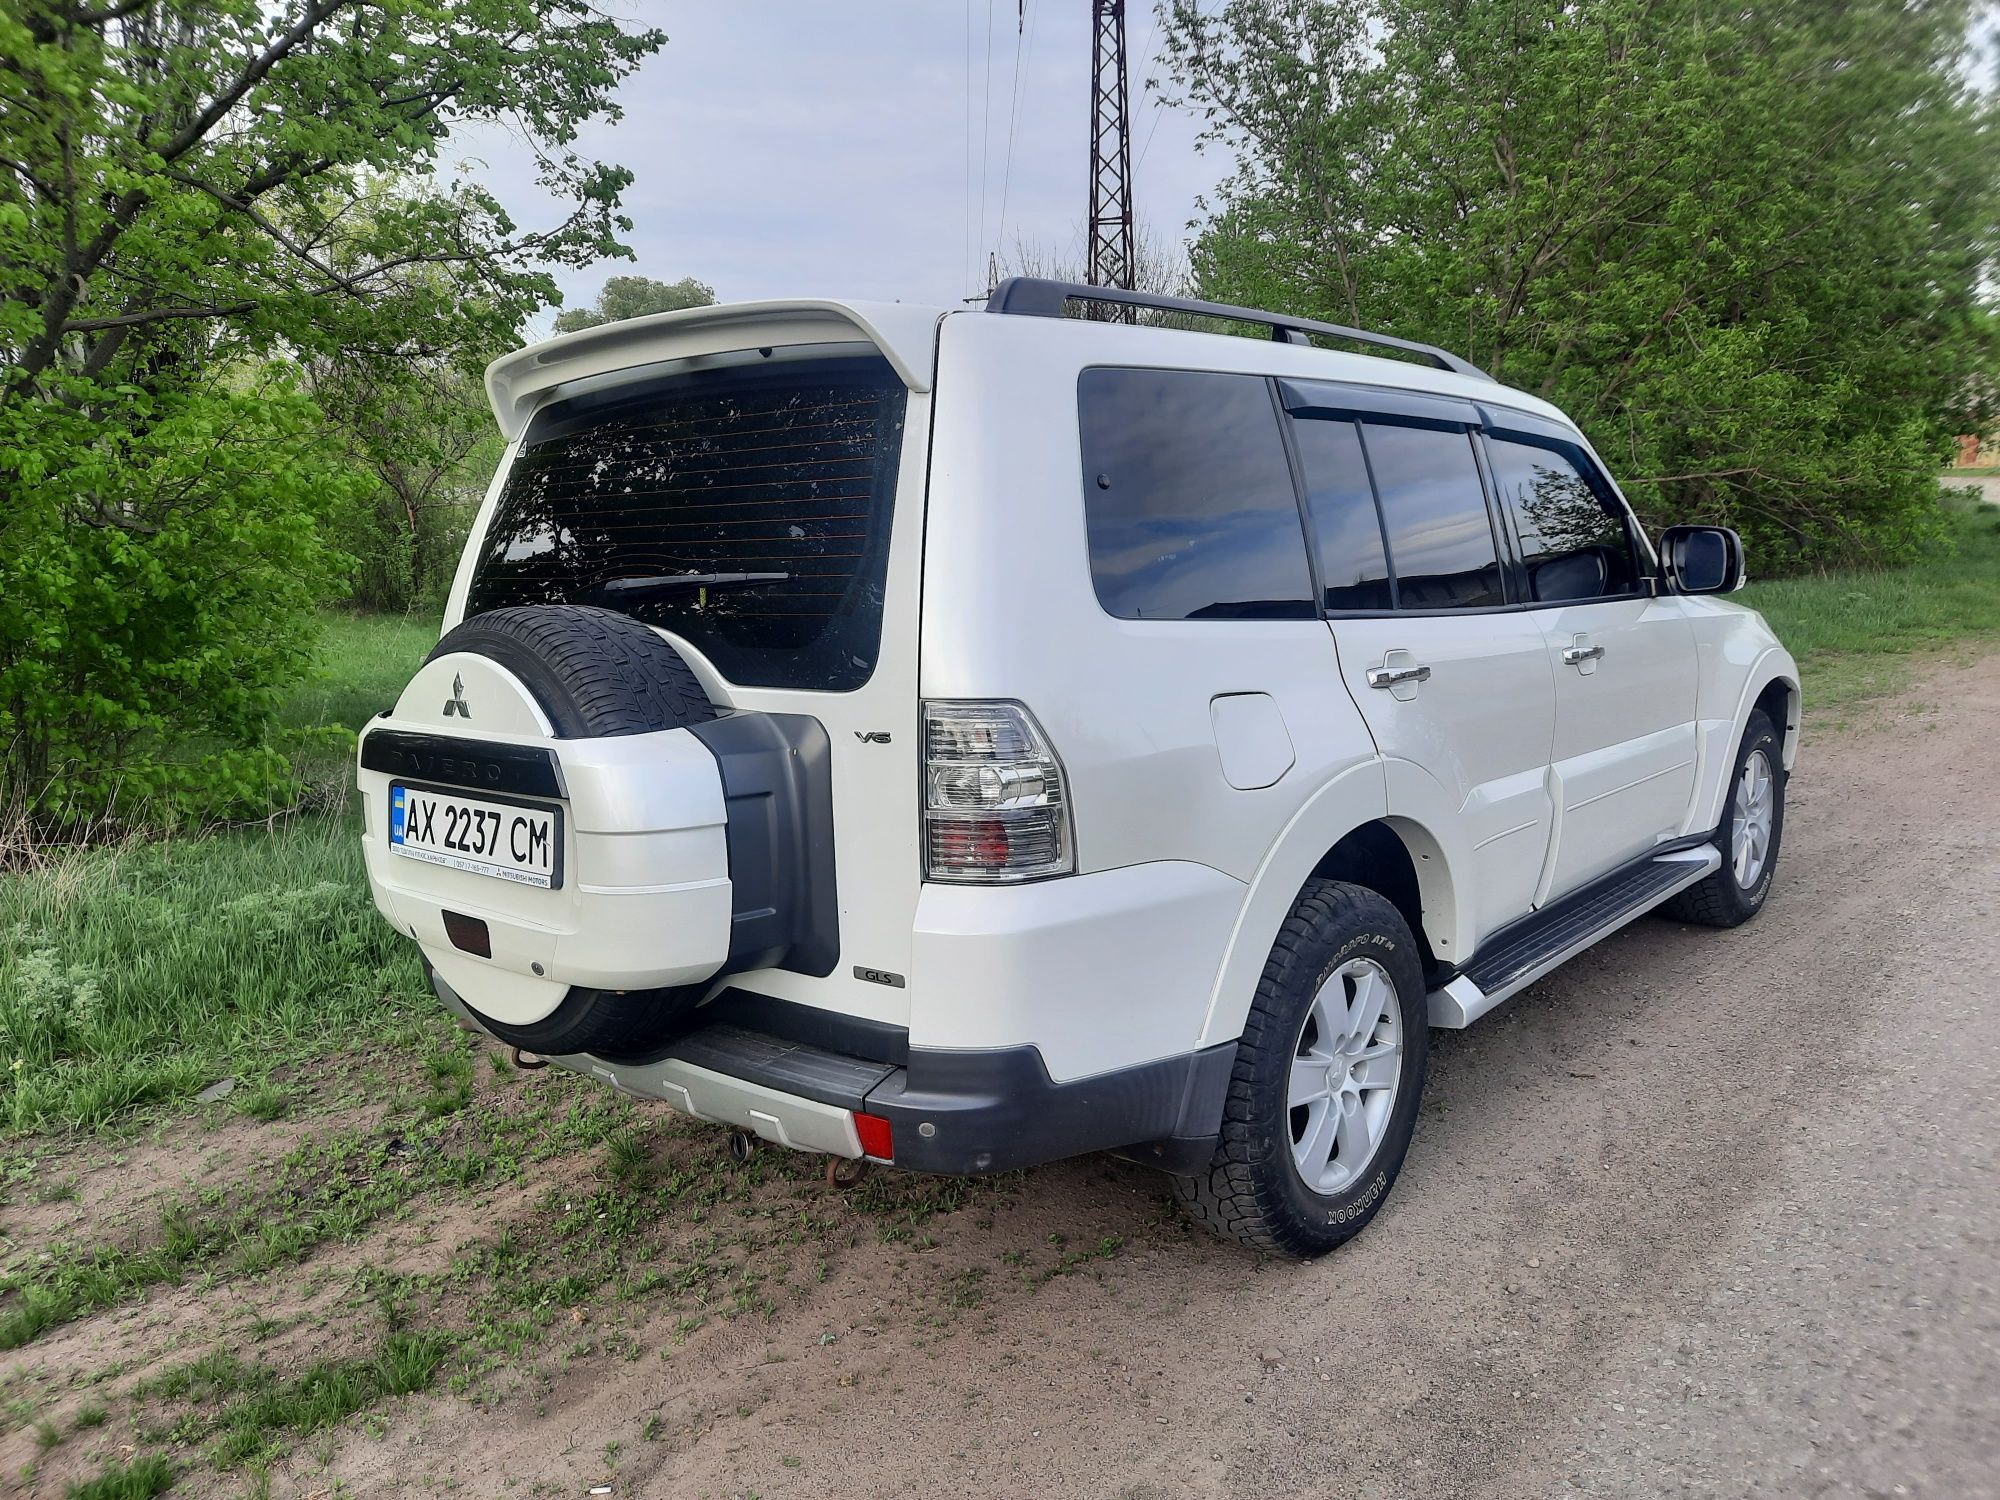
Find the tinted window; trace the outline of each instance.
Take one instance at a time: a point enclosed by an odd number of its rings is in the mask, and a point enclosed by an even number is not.
[[[1622,509],[1594,489],[1571,459],[1555,449],[1494,438],[1488,443],[1497,491],[1511,510],[1534,600],[1544,602],[1627,595],[1637,592],[1637,569]]]
[[[674,632],[705,652],[726,677],[746,685],[845,690],[867,681],[879,649],[887,543],[906,392],[885,361],[872,357],[794,361],[687,375],[572,400],[538,415],[510,471],[469,590],[469,615],[516,604],[601,604]],[[672,582],[688,575],[714,575],[711,585]]]
[[[1305,419],[1293,423],[1317,546],[1326,607],[1331,610],[1386,610],[1392,605],[1381,524],[1355,423],[1336,419]]]
[[[1443,609],[1494,606],[1504,602],[1496,548],[1471,439],[1465,432],[1366,422],[1362,426],[1389,542],[1389,559],[1395,575],[1398,607],[1405,609]]]
[[[1296,499],[1269,388],[1259,377],[1165,371],[1092,369],[1079,378],[1079,401],[1085,504],[1092,571],[1098,597],[1109,614],[1134,619],[1307,618],[1316,616]]]

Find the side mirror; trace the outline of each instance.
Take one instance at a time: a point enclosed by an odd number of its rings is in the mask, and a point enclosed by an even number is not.
[[[1742,586],[1745,580],[1743,547],[1739,535],[1731,528],[1684,525],[1666,528],[1661,537],[1660,554],[1664,563],[1669,591],[1687,595],[1729,593]]]

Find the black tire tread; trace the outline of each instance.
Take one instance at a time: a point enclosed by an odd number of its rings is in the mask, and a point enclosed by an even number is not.
[[[1762,739],[1771,739],[1774,752],[1778,744],[1775,726],[1762,710],[1752,710],[1730,770],[1730,790],[1724,805],[1722,821],[1713,841],[1723,855],[1723,865],[1702,880],[1667,899],[1658,909],[1666,917],[1687,923],[1721,929],[1737,927],[1756,915],[1762,906],[1762,895],[1753,906],[1736,886],[1729,844],[1729,831],[1734,808],[1736,777],[1749,751]],[[1772,758],[1777,815],[1762,888],[1767,893],[1782,845],[1784,770],[1775,753]]]
[[[1413,955],[1416,947],[1399,912],[1386,898],[1366,887],[1322,879],[1309,881],[1280,929],[1246,1018],[1224,1108],[1222,1130],[1215,1155],[1203,1171],[1174,1179],[1176,1197],[1189,1217],[1222,1238],[1285,1256],[1321,1254],[1326,1247],[1303,1241],[1270,1174],[1256,1169],[1270,1142],[1260,1138],[1254,1067],[1270,1030],[1290,1025],[1285,1016],[1287,980],[1309,961],[1303,950],[1325,932],[1363,925],[1397,933]],[[1426,1016],[1405,1017],[1405,1028],[1426,1026]]]
[[[444,636],[426,660],[459,651],[486,655],[515,672],[533,692],[562,738],[610,737],[659,731],[711,721],[717,712],[692,671],[674,649],[650,629],[626,615],[597,607],[552,605],[500,609],[468,619]]]

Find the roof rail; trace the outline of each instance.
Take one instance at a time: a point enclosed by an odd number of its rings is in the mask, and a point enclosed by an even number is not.
[[[1028,277],[1012,277],[1001,282],[988,297],[986,312],[1060,318],[1068,301],[1086,301],[1199,315],[1266,326],[1275,341],[1304,345],[1311,333],[1418,355],[1439,368],[1463,375],[1492,380],[1485,371],[1439,347],[1355,328],[1244,307],[1114,288]]]

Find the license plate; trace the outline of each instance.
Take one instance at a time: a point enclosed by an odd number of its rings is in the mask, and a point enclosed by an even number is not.
[[[393,853],[438,865],[543,888],[560,886],[560,828],[557,808],[468,797],[398,784],[391,784],[389,843]]]

